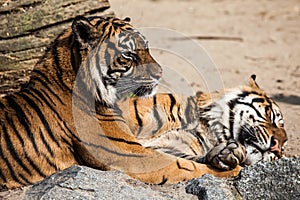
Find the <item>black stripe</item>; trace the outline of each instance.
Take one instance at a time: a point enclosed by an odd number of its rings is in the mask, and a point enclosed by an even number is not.
[[[102,33],[106,33],[107,27],[111,25],[109,22],[105,21],[104,21],[99,20],[96,24],[96,26],[98,26],[103,22],[102,27],[102,31],[101,29]]]
[[[205,153],[207,152],[210,148],[207,143],[205,139],[201,134],[197,132],[196,137],[199,144],[199,145]]]
[[[9,118],[7,111],[5,114],[6,123],[7,121],[11,126],[14,132],[14,133],[17,137],[22,146],[23,148],[24,146],[24,139],[21,137],[20,132],[21,131],[18,131],[16,127],[13,119]]]
[[[45,129],[52,140],[52,141],[56,143],[59,148],[60,146],[60,145],[56,138],[55,137],[51,129],[49,124],[46,119],[44,115],[36,103],[31,99],[25,95],[23,95],[23,99],[30,105],[37,114],[41,121],[44,126]]]
[[[102,138],[106,138],[113,141],[124,143],[131,145],[135,145],[142,146],[140,143],[132,141],[129,141],[122,138],[118,138],[114,137],[101,134],[98,134],[98,136]]]
[[[34,183],[30,181],[25,177],[21,174],[19,174],[19,177],[26,183],[23,185],[29,185]]]
[[[99,118],[101,119],[97,118],[101,121],[109,122],[109,121],[113,122],[114,121],[126,123],[126,121],[122,119],[105,119]]]
[[[271,98],[266,98],[267,102],[268,102],[270,107],[271,113],[273,116],[272,125],[275,127],[277,127],[276,122],[274,121],[276,118],[276,114],[275,114],[272,106],[274,103],[269,99]],[[271,120],[271,115],[270,118]],[[267,113],[266,114],[267,116]]]
[[[46,173],[45,175],[41,170],[40,167],[36,165],[32,159],[31,159],[27,153],[26,151],[25,153],[25,157],[26,159],[34,170],[42,177],[46,177]],[[44,167],[43,165],[42,167]]]
[[[236,104],[240,104],[245,105],[250,107],[256,112],[257,116],[265,120],[267,119],[265,118],[264,118],[258,110],[254,107],[252,103],[250,104],[251,103],[242,102],[238,100],[240,98],[236,98],[236,99],[230,101],[230,105],[231,103],[232,105],[231,104],[232,108],[235,107]],[[237,96],[239,96],[244,97],[250,94],[254,94],[261,95],[256,92],[245,92],[243,93]]]
[[[178,106],[177,111],[177,116],[180,122],[182,122],[181,112],[181,108],[182,107]]]
[[[267,144],[269,134],[268,133],[266,128],[265,127],[261,127],[260,130],[262,131],[260,135],[261,135],[264,143]]]
[[[7,180],[2,172],[2,170],[0,170],[0,177],[2,181],[2,182],[6,182]],[[0,187],[1,187],[1,186],[0,185]]]
[[[152,132],[153,135],[157,132],[163,127],[163,123],[157,109],[157,97],[155,96],[153,96],[153,109],[154,119],[156,120],[157,124],[157,128],[154,130]]]
[[[72,50],[76,49],[77,52],[78,50],[78,46],[74,43],[72,45],[72,41],[74,36],[72,35],[70,38],[71,41],[68,42],[71,44],[70,50],[71,56],[70,55],[71,63],[72,68],[75,73],[76,74],[78,70],[79,66],[77,66],[77,63],[75,61],[75,57],[77,57],[78,60],[82,61],[82,58],[80,53],[78,51],[77,54],[76,56],[74,55],[74,51]],[[74,46],[76,45],[76,47]],[[81,56],[79,57],[77,56]]]
[[[186,124],[183,125],[185,126],[189,124],[195,120],[195,117],[193,113],[197,112],[197,108],[196,110],[195,107],[196,106],[198,105],[196,103],[194,97],[188,97],[187,100],[187,102],[184,114],[185,114],[186,122],[181,122]],[[193,106],[194,104],[195,106]],[[208,109],[207,111],[209,111]],[[199,113],[195,113],[197,114]]]
[[[55,163],[52,162],[47,155],[43,154],[42,155],[49,165],[56,171],[58,170],[58,169]]]
[[[3,109],[5,108],[5,106],[0,100],[0,108]]]
[[[168,180],[163,174],[162,180],[159,184],[158,182],[158,185],[164,185]]]
[[[244,111],[242,110],[239,115],[241,121],[243,119]]]
[[[3,132],[3,136],[6,144],[6,150],[8,150],[13,159],[19,164],[17,165],[20,165],[23,169],[25,171],[30,175],[32,175],[32,173],[29,169],[24,163],[15,149],[14,145],[11,140],[9,136],[6,128],[4,127],[2,128]]]
[[[50,155],[53,157],[54,154],[51,148],[45,138],[43,133],[41,129],[40,129],[39,133],[40,131],[40,136],[43,143]]]
[[[228,102],[229,110],[229,127],[230,137],[233,138],[234,138],[233,131],[234,122],[235,116],[233,110],[235,106],[237,103],[237,99],[233,99],[235,100],[232,100]]]
[[[39,101],[47,104],[47,105],[50,109],[53,113],[54,112],[60,121],[64,121],[63,120],[60,115],[57,111],[52,105],[52,100],[50,104],[49,99],[46,98],[40,91],[33,88],[32,87],[31,91],[29,92],[33,97]],[[43,100],[41,101],[39,100],[40,97]],[[35,92],[38,96],[38,98],[35,94],[34,95]],[[34,93],[31,92],[32,90]]]
[[[263,116],[261,114],[252,104],[247,103],[238,101],[238,104],[241,104],[246,105],[250,107],[256,112],[257,116],[263,119],[264,120],[265,120],[267,119]]]
[[[88,147],[88,146],[101,149],[109,153],[114,154],[120,156],[130,157],[139,158],[143,157],[144,156],[140,154],[130,153],[120,153],[115,150],[113,150],[110,148],[106,148],[106,147],[101,145],[95,144],[88,142],[88,143],[83,141],[83,144]]]
[[[4,182],[8,181],[7,180],[2,171],[4,169],[0,169],[0,177],[3,181]],[[2,149],[0,146],[0,161],[1,163],[3,159],[4,161]]]
[[[136,98],[133,102],[134,105],[135,115],[136,118],[139,126],[142,127],[143,125],[143,123],[139,115],[137,106],[137,102]]]
[[[67,129],[68,132],[72,135],[72,139],[80,140],[80,139],[77,134],[72,131],[71,130],[68,126],[66,122],[64,120],[63,123],[64,126],[60,126],[62,130],[67,134],[65,135],[68,135],[66,131],[65,132],[64,128]]]
[[[17,178],[16,173],[13,169],[14,169],[9,161],[6,156],[4,156],[3,152],[2,145],[0,145],[0,156],[4,161],[6,166],[8,166],[8,169],[13,180],[14,180],[19,183],[21,183],[21,181]],[[6,180],[5,176],[4,179]]]
[[[169,97],[171,101],[170,110],[169,108],[170,116],[173,122],[175,122],[175,118],[173,114],[173,109],[175,105],[176,101],[173,95],[172,94],[168,94]]]
[[[56,75],[57,80],[59,81],[58,84],[62,89],[66,89],[69,88],[61,78],[63,74],[63,72],[60,66],[61,65],[60,63],[59,54],[57,50],[57,47],[61,41],[60,40],[56,40],[53,45],[51,51],[53,56],[55,69]]]
[[[72,145],[66,138],[62,137],[61,136],[61,140],[64,141],[62,142],[68,145],[70,147],[72,147]]]
[[[264,98],[253,98],[252,100],[252,104],[255,103],[263,103],[265,101]]]
[[[60,63],[59,54],[57,50],[57,47],[61,41],[58,38],[54,43],[51,50],[52,56],[53,56],[54,64],[56,71],[57,78],[61,77],[63,73],[60,67]]]
[[[8,99],[9,106],[15,110],[16,115],[18,119],[18,120],[25,129],[27,136],[30,140],[30,141],[36,152],[38,155],[38,150],[35,139],[33,136],[33,133],[31,132],[30,123],[25,113],[21,107],[19,105],[12,97],[13,96],[8,96],[7,101]],[[25,96],[23,95],[24,96],[19,96],[20,98]]]
[[[260,96],[261,96],[261,94],[255,91],[247,92],[249,91],[243,91],[242,93],[237,95],[239,97],[244,98],[250,95],[250,94],[254,94]]]
[[[141,117],[139,116],[138,109],[137,101],[136,99],[133,101],[135,113],[135,118],[137,119],[138,125],[138,127],[139,125],[137,134],[138,136],[141,132],[143,127],[143,123]]]

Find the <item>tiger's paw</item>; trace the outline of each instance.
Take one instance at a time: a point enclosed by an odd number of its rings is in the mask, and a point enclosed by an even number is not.
[[[234,139],[230,139],[229,141],[221,143],[213,148],[205,157],[206,163],[216,168],[224,170],[229,170],[233,169],[237,166],[244,162],[246,158],[246,152],[245,147],[235,140]]]

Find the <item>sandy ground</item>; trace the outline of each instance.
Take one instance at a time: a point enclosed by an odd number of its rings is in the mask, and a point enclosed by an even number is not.
[[[222,83],[226,87],[232,87],[246,83],[250,74],[256,74],[259,85],[271,96],[277,101],[283,112],[285,120],[285,125],[289,140],[286,155],[291,156],[300,155],[300,125],[299,121],[300,111],[300,0],[294,0],[285,1],[279,0],[265,0],[257,1],[247,0],[243,1],[215,0],[206,1],[200,0],[110,0],[113,10],[119,18],[131,17],[134,27],[156,27],[160,29],[167,28],[182,35],[192,37],[194,42],[208,53],[216,67],[210,66],[208,70],[195,73],[190,65],[189,61],[204,56],[199,56],[199,51],[191,48],[182,47],[189,54],[184,59],[167,51],[172,40],[183,44],[185,40],[179,37],[171,38],[159,36],[156,40],[149,38],[150,46],[153,41],[157,45],[169,44],[160,49],[154,49],[152,53],[157,61],[161,63],[165,70],[164,86],[173,91],[172,80],[184,91],[190,89],[182,86],[187,82],[196,89],[209,90],[217,85],[218,89]],[[200,67],[212,64],[205,64],[197,63]],[[202,75],[202,80],[198,78]]]

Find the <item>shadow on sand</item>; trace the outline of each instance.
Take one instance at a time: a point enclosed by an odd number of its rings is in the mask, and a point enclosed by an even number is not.
[[[281,94],[276,94],[272,96],[272,100],[273,98],[276,102],[280,102],[294,105],[300,105],[300,96],[292,95],[288,95],[288,96]]]

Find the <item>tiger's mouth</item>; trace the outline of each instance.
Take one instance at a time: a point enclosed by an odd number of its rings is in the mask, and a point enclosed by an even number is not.
[[[245,165],[247,166],[261,161],[270,161],[274,160],[279,159],[283,157],[283,153],[282,149],[279,144],[279,141],[272,136],[271,136],[269,140],[263,142],[262,139],[256,135],[260,133],[259,132],[256,128],[252,127],[248,127],[246,128],[242,128],[241,133],[239,140],[241,144],[245,146],[246,150],[246,160],[244,164]]]

